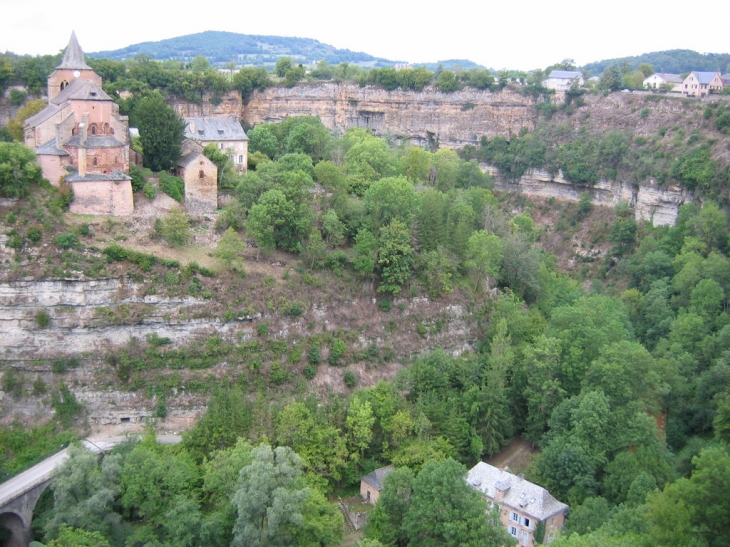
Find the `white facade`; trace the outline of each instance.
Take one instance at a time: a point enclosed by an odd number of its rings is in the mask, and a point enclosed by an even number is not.
[[[563,71],[553,70],[548,77],[543,83],[544,87],[558,91],[565,91],[569,89],[574,85],[580,87],[584,85],[584,79],[582,73],[577,71]]]

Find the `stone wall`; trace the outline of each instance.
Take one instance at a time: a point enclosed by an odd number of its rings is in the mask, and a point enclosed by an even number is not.
[[[121,216],[132,214],[134,210],[131,180],[118,181],[70,182],[74,193],[74,199],[69,208],[70,212],[76,214],[107,215]]]
[[[442,93],[432,86],[420,91],[390,90],[369,86],[362,87],[353,83],[322,82],[310,84],[301,84],[291,88],[274,87],[254,92],[244,110],[243,120],[250,125],[280,121],[290,116],[314,115],[319,117],[328,129],[342,131],[350,127],[363,127],[372,129],[377,134],[390,133],[418,144],[437,142],[444,147],[457,147],[469,143],[477,143],[483,134],[490,137],[498,135],[507,136],[517,134],[524,127],[532,131],[537,120],[534,100],[509,89],[496,92],[478,90],[469,88],[452,93]]]
[[[496,168],[482,163],[482,169],[495,177],[495,190],[518,192],[533,196],[550,197],[566,201],[579,201],[581,193],[587,192],[591,195],[593,203],[599,205],[614,206],[620,201],[624,201],[634,208],[637,221],[649,220],[655,225],[671,225],[675,223],[679,208],[682,204],[693,200],[692,194],[678,186],[661,187],[650,181],[639,186],[619,181],[600,181],[593,186],[585,186],[577,185],[565,180],[561,172],[555,175],[543,170],[530,170],[516,182],[507,181],[502,178]]]
[[[217,166],[201,153],[196,160],[192,161],[179,171],[184,182],[185,196],[185,205],[188,212],[195,214],[211,213],[215,211],[218,205],[217,178]]]

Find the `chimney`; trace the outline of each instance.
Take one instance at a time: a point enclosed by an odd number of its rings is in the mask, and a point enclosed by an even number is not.
[[[192,135],[196,134],[195,133],[195,124],[194,120],[191,120],[188,125],[189,125],[189,130]]]
[[[86,146],[87,139],[88,135],[88,122],[89,114],[85,112],[82,117],[82,121],[79,125],[79,129],[80,143],[81,146]]]
[[[78,173],[80,177],[85,177],[87,173],[87,164],[86,147],[78,147]]]

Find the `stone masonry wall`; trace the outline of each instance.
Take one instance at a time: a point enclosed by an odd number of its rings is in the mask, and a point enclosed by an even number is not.
[[[70,212],[76,214],[107,215],[121,216],[132,214],[134,209],[131,180],[119,181],[77,182],[71,183],[74,194],[74,199],[70,206]]]

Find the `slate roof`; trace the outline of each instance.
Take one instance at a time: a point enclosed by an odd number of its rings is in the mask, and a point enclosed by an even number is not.
[[[90,69],[92,68],[85,63],[85,56],[78,42],[75,32],[72,32],[69,42],[60,65],[58,65],[57,69],[70,69],[75,70]]]
[[[46,155],[65,156],[69,155],[68,152],[63,149],[56,148],[56,138],[50,140],[46,143],[35,149],[36,155]]]
[[[114,136],[108,135],[88,135],[85,147],[90,148],[121,147],[125,146],[125,144],[116,139]],[[80,141],[80,135],[75,135],[63,145],[68,146],[77,147],[81,146]]]
[[[92,81],[81,79],[76,79],[71,82],[51,101],[53,104],[60,105],[69,100],[112,101],[111,97],[106,94],[99,85]]]
[[[582,73],[578,71],[570,71],[554,70],[550,72],[549,78],[562,79],[567,79],[582,78]]]
[[[722,80],[724,85],[730,85],[730,73],[728,74],[721,75],[721,80]]]
[[[715,77],[719,73],[715,72],[703,72],[693,71],[692,74],[694,74],[700,84],[709,84]]]
[[[382,483],[385,476],[393,470],[393,466],[387,466],[375,470],[367,475],[362,477],[360,480],[368,484],[378,491],[382,490]]]
[[[83,177],[78,174],[78,172],[74,172],[66,177],[66,181],[71,182],[87,182],[110,181],[119,181],[132,180],[132,177],[121,171],[117,170],[109,174],[88,173]]]
[[[202,141],[234,141],[249,140],[239,121],[236,117],[191,117],[185,119],[186,124],[185,135],[186,138]]]
[[[497,487],[504,491],[504,496],[499,503],[517,510],[539,521],[544,520],[567,509],[569,506],[557,500],[544,488],[512,474],[485,463],[481,461],[468,472],[466,480],[468,484],[480,491],[491,500],[495,500]]]
[[[55,114],[61,110],[58,106],[51,104],[36,114],[26,119],[24,123],[32,127],[34,127],[45,121]]]
[[[649,77],[655,76],[659,77],[666,82],[678,84],[683,82],[683,80],[679,74],[663,73],[654,73]]]

